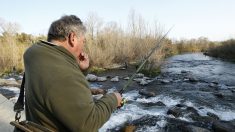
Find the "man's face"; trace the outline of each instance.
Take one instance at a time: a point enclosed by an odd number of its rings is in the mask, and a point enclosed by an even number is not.
[[[85,36],[83,35],[78,36],[80,37],[76,36],[76,43],[74,47],[75,52],[77,57],[82,53],[84,48],[85,42]]]

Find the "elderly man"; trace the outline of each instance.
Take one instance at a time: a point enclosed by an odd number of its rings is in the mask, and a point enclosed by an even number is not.
[[[87,81],[81,71],[89,68],[89,59],[86,53],[83,52],[85,37],[84,38],[85,28],[79,18],[73,15],[69,16],[64,16],[52,23],[49,29],[48,36],[48,41],[42,41],[31,46],[24,54],[25,74],[25,80],[26,118],[28,120],[42,125],[50,129],[57,131],[97,131],[109,118],[111,114],[121,104],[122,96],[118,93],[105,94],[101,99],[94,101]]]

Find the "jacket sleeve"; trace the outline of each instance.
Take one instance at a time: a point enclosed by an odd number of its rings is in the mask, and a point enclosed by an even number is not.
[[[47,95],[45,100],[46,106],[51,114],[69,129],[72,131],[97,131],[110,117],[112,112],[116,109],[117,105],[117,100],[115,94],[110,94],[104,95],[101,99],[94,102],[87,82],[80,71],[79,76],[69,75],[65,75],[58,80],[53,80],[56,81],[53,85],[49,91],[48,89]]]

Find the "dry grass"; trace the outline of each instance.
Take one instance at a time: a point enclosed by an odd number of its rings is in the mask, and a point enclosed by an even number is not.
[[[28,46],[26,45],[21,44],[17,44],[16,40],[11,36],[10,36],[6,38],[0,42],[0,54],[1,52],[0,61],[0,73],[7,72],[9,72],[13,70],[14,69],[18,71],[22,71],[23,69],[23,58],[22,56],[25,50]]]
[[[94,40],[88,39],[86,46],[87,51],[90,56],[92,66],[103,67],[108,67],[113,64],[120,64],[124,63],[137,62],[143,59],[150,50],[156,45],[157,39],[153,38],[133,38],[129,36],[125,36],[121,34],[116,34],[104,33]],[[163,53],[161,49],[157,49],[159,50],[153,54],[150,58],[148,62],[153,66],[153,64],[159,64],[160,60],[164,57],[165,53]]]

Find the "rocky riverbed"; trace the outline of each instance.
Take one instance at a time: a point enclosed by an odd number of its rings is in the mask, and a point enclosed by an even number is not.
[[[122,108],[115,111],[108,122],[98,131],[103,132],[109,131],[112,132],[126,131],[149,132],[155,132],[159,131],[164,132],[210,132],[224,131],[231,132],[235,131],[235,63],[225,62],[204,55],[200,53],[196,53],[194,54],[187,54],[174,56],[165,61],[164,65],[162,67],[162,73],[158,76],[151,78],[142,74],[138,74],[129,88],[124,92],[123,97],[127,98],[127,103]],[[118,90],[124,86],[130,76],[134,73],[135,69],[134,67],[129,67],[126,69],[121,69],[109,70],[99,74],[89,74],[87,77],[91,84],[91,88],[103,88],[110,92]],[[0,93],[14,102],[14,97],[16,97],[19,92],[16,87],[19,85],[12,84],[11,86],[0,85]],[[13,76],[4,78],[14,82],[20,81],[21,76],[16,77]],[[99,98],[99,96],[95,96],[95,98]]]

